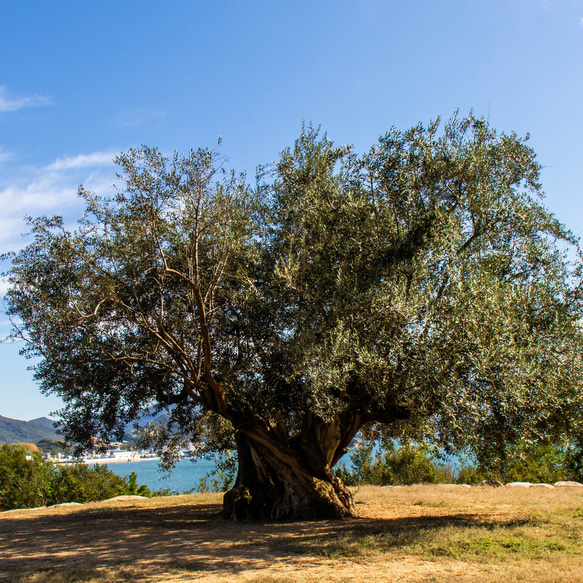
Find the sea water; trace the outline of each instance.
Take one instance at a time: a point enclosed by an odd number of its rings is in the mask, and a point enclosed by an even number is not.
[[[151,491],[167,489],[181,493],[198,487],[200,479],[210,475],[211,481],[216,469],[214,461],[201,459],[194,461],[190,459],[181,459],[170,473],[165,472],[160,469],[159,460],[139,460],[127,462],[108,463],[108,469],[122,477],[128,476],[133,472],[137,473],[137,485],[146,484]]]

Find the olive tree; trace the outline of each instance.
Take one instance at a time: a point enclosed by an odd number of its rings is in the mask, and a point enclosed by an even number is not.
[[[244,176],[226,172],[216,152],[200,150],[168,158],[154,148],[133,149],[117,158],[123,182],[113,198],[101,198],[80,188],[87,209],[76,230],[67,230],[59,217],[30,220],[34,240],[12,259],[7,309],[14,322],[13,336],[26,339],[25,354],[39,358],[35,373],[42,390],[64,398],[63,422],[68,438],[86,445],[122,434],[127,424],[154,410],[170,410],[169,428],[159,433],[159,445],[172,444],[178,433],[211,448],[234,444],[239,468],[234,487],[224,497],[225,516],[236,518],[344,517],[355,512],[351,493],[333,473],[333,468],[362,428],[387,436],[429,439],[448,452],[470,447],[479,455],[502,455],[507,445],[579,433],[582,417],[579,253],[576,239],[541,205],[540,167],[531,148],[514,134],[497,134],[485,121],[471,117],[400,131],[392,128],[364,156],[338,146],[309,126],[251,189]]]

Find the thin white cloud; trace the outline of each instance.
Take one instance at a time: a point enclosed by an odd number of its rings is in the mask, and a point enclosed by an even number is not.
[[[114,154],[110,152],[97,152],[71,157],[63,157],[44,167],[23,167],[18,169],[18,174],[10,177],[4,176],[0,178],[0,201],[2,209],[0,216],[0,253],[19,250],[28,242],[21,236],[28,228],[23,220],[23,216],[62,215],[69,225],[81,216],[84,204],[77,195],[79,185],[83,183],[87,190],[107,194],[115,178],[115,166],[112,161]]]
[[[152,126],[162,121],[166,116],[166,112],[157,108],[146,106],[147,107],[128,108],[121,111],[115,116],[114,121],[115,125],[126,127]]]
[[[67,157],[60,158],[51,164],[45,167],[46,170],[63,170],[83,168],[108,165],[112,164],[112,159],[119,153],[115,152],[97,152],[90,154],[82,154],[72,157]]]
[[[36,95],[28,97],[13,97],[9,96],[5,84],[0,87],[0,112],[5,112],[16,111],[28,107],[37,107],[52,104],[48,97],[40,95]]]
[[[0,146],[0,163],[7,162],[13,160],[14,158],[12,154],[8,152],[5,152]]]

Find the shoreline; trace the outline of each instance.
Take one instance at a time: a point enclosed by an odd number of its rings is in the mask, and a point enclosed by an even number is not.
[[[109,464],[137,462],[152,461],[156,461],[160,460],[160,456],[154,456],[152,457],[139,457],[123,459],[115,458],[108,459],[104,458],[92,458],[73,460],[59,460],[51,459],[50,461],[59,465],[72,465],[79,464],[92,465]]]

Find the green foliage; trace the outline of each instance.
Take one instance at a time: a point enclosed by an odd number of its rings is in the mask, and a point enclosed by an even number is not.
[[[212,456],[215,466],[215,471],[206,475],[200,479],[195,491],[203,493],[214,492],[225,492],[231,488],[235,481],[237,470],[237,458],[236,453],[232,450],[228,450]]]
[[[483,480],[492,480],[504,482],[521,481],[535,483],[552,483],[563,480],[571,480],[580,481],[581,477],[577,469],[577,457],[580,451],[574,446],[564,442],[558,443],[542,441],[538,443],[527,445],[522,443],[508,449],[505,456],[501,457],[490,456],[477,462],[475,467],[466,467],[461,469],[458,476],[458,482],[471,484],[478,483]]]
[[[181,493],[168,487],[165,488],[163,488],[153,491],[151,494],[152,496],[157,497],[161,497],[178,495]],[[184,492],[185,494],[191,492]]]
[[[342,464],[335,470],[335,474],[347,485],[359,485],[363,484],[378,485],[407,485],[427,483],[444,483],[452,480],[452,475],[446,468],[435,463],[430,457],[426,448],[410,446],[397,448],[392,447],[387,450],[381,450],[373,454],[373,445],[361,445],[350,452],[351,470]]]
[[[111,198],[80,190],[87,208],[76,230],[68,230],[59,216],[29,219],[33,241],[12,258],[6,312],[17,322],[11,337],[26,340],[25,355],[39,359],[34,371],[43,391],[58,394],[64,401],[64,433],[68,440],[86,445],[122,436],[127,424],[155,411],[170,410],[166,429],[152,432],[152,440],[165,454],[186,438],[225,449],[223,436],[254,453],[240,457],[275,472],[292,460],[301,460],[312,475],[327,475],[357,431],[371,423],[382,437],[434,443],[444,452],[472,451],[482,466],[508,458],[516,444],[558,440],[583,433],[583,348],[580,250],[576,239],[541,203],[540,165],[524,138],[498,132],[472,115],[400,131],[393,127],[364,155],[339,147],[313,127],[306,127],[270,171],[260,172],[254,190],[242,175],[227,172],[218,153],[204,149],[167,157],[155,148],[132,149],[118,157],[121,185]],[[438,481],[441,475],[422,452],[402,450],[370,463],[371,479],[383,482]],[[531,468],[515,466],[516,475],[533,475]]]
[[[476,485],[484,481],[487,481],[494,478],[489,478],[486,473],[478,469],[473,466],[463,465],[459,470],[456,478],[456,482],[460,484]]]
[[[506,481],[526,481],[534,483],[551,483],[558,481],[567,479],[567,475],[565,450],[553,444],[537,444],[530,448],[522,456],[520,451],[517,452],[517,457],[503,465],[507,466],[502,471]]]
[[[134,495],[138,495],[148,497],[152,495],[148,487],[144,484],[138,486],[137,480],[137,476],[136,472],[132,471],[125,481],[127,483],[127,487],[124,483],[123,491],[124,489],[124,494]]]
[[[567,450],[565,464],[569,479],[583,483],[583,440],[578,441],[570,444]]]
[[[521,444],[513,448],[504,459],[492,460],[489,466],[476,462],[472,465],[467,462],[456,470],[438,463],[429,453],[427,447],[390,447],[386,450],[381,449],[376,451],[372,445],[361,445],[350,452],[351,469],[347,469],[342,463],[336,468],[335,473],[347,485],[369,484],[374,485],[408,485],[420,483],[454,483],[475,485],[484,481],[504,483],[518,481],[537,483],[552,483],[563,480],[582,481],[576,465],[581,458],[580,450],[574,446],[559,445],[551,443],[541,443],[527,447]]]
[[[96,465],[92,467],[82,464],[60,466],[54,481],[52,503],[71,502],[77,502],[81,503],[99,501],[121,495],[138,495],[149,496],[150,492],[147,486],[137,484],[137,474],[133,472],[124,479],[108,469],[106,465]]]
[[[73,449],[65,444],[63,441],[54,439],[43,439],[36,444],[40,451],[44,454],[50,454],[54,456],[60,453],[67,454],[71,454],[73,451]]]
[[[19,449],[24,451],[28,455],[37,454],[41,453],[38,446],[34,444],[30,443],[13,443],[9,444],[6,444],[8,448],[15,449]]]
[[[0,450],[0,510],[46,506],[52,499],[52,492],[55,469],[51,464],[45,464],[38,453],[28,456],[23,448],[14,448],[4,445]]]
[[[0,510],[44,506],[66,502],[77,502],[82,503],[103,500],[119,495],[132,494],[146,496],[152,495],[146,485],[137,485],[137,477],[134,471],[125,479],[115,474],[104,465],[96,465],[92,467],[82,464],[58,466],[50,462],[45,462],[37,453],[27,457],[25,450],[21,448],[12,448],[5,445],[0,451]]]

